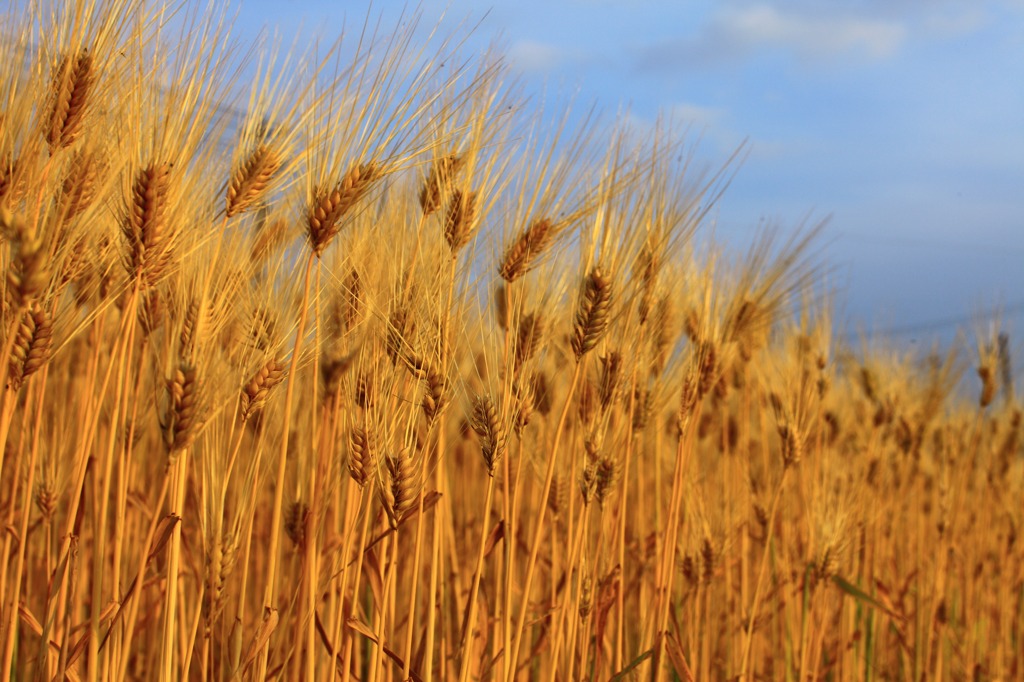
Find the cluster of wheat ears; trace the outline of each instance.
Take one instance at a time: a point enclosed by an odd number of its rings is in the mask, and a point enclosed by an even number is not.
[[[1021,411],[1010,395],[996,337],[977,340],[980,400],[959,397],[961,366],[954,354],[918,359],[873,347],[855,353],[837,344],[813,228],[786,240],[764,233],[741,255],[716,247],[702,229],[734,166],[694,173],[689,146],[666,124],[642,131],[530,106],[493,53],[467,59],[458,35],[425,34],[411,18],[396,30],[375,30],[371,21],[330,47],[276,49],[268,41],[239,50],[223,14],[189,6],[162,7],[129,0],[71,0],[14,8],[0,22],[0,265],[3,269],[0,423],[0,675],[19,680],[410,680],[1019,679],[1024,673]]]

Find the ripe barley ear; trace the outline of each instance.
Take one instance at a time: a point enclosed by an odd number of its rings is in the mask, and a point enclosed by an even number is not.
[[[392,528],[397,528],[402,519],[414,506],[416,499],[420,492],[419,472],[421,467],[403,452],[396,455],[386,455],[385,460],[384,474],[378,488],[378,493]]]
[[[48,253],[44,243],[38,235],[20,228],[17,222],[12,219],[14,226],[14,241],[16,252],[10,266],[7,277],[8,292],[13,302],[18,306],[27,307],[36,299],[49,283]]]
[[[207,557],[206,568],[206,588],[204,596],[204,604],[205,616],[209,623],[214,621],[220,614],[225,604],[226,598],[224,588],[233,570],[238,553],[239,543],[239,538],[231,533],[215,539]]]
[[[550,244],[554,236],[555,230],[554,223],[547,219],[537,219],[506,249],[498,272],[505,281],[512,282],[520,278],[532,269],[540,256]]]
[[[447,191],[458,172],[464,164],[464,158],[456,154],[451,154],[440,158],[435,161],[418,194],[419,203],[424,216],[430,215],[439,209],[444,202]]]
[[[297,549],[303,549],[306,539],[306,524],[310,510],[309,505],[301,501],[295,501],[290,504],[285,514],[284,526],[286,533]]]
[[[173,169],[169,163],[155,162],[137,172],[133,182],[125,219],[122,223],[122,231],[128,246],[127,266],[130,276],[137,278],[146,286],[152,286],[163,272],[170,258],[170,231],[166,218],[166,214]]]
[[[395,308],[389,316],[389,322],[386,334],[386,346],[387,354],[395,366],[400,359],[404,360],[408,359],[410,348],[409,339],[415,331],[415,322],[404,308]],[[410,366],[410,370],[419,376],[414,367]]]
[[[363,164],[355,164],[333,188],[319,187],[314,189],[307,216],[308,232],[311,245],[318,258],[335,235],[340,231],[342,220],[346,215],[383,175],[383,168],[373,161]]]
[[[138,312],[138,319],[142,333],[146,336],[150,336],[155,331],[162,325],[165,315],[165,305],[161,294],[158,289],[152,289],[143,295],[141,305]]]
[[[10,358],[8,383],[11,389],[17,390],[28,376],[38,371],[49,360],[52,343],[52,324],[45,310],[37,309],[24,311],[18,327]]]
[[[601,357],[601,370],[599,378],[598,393],[602,411],[606,412],[618,395],[619,385],[622,378],[622,355],[617,351],[613,351]]]
[[[243,422],[248,420],[254,413],[263,407],[271,391],[284,379],[285,371],[285,365],[276,359],[272,358],[266,362],[246,384],[241,393],[240,404],[241,418]]]
[[[94,63],[91,55],[87,49],[83,48],[73,55],[65,55],[55,70],[51,85],[51,91],[46,112],[44,136],[52,151],[70,146],[80,134],[85,113],[89,100],[89,95],[95,81]]]
[[[495,468],[503,453],[505,445],[505,435],[497,408],[491,396],[478,396],[474,403],[470,424],[480,439],[481,452],[488,470],[488,474],[493,477]]]
[[[101,154],[80,150],[75,153],[62,184],[58,202],[64,217],[70,219],[82,213],[93,204],[103,176],[108,169],[108,163]]]
[[[598,267],[594,267],[585,280],[576,312],[571,343],[577,362],[588,352],[594,348],[607,329],[611,305],[612,285],[611,279]]]
[[[275,174],[280,169],[283,159],[271,146],[260,144],[236,168],[226,192],[226,215],[230,218],[245,211],[257,203],[265,194]]]
[[[17,204],[23,196],[26,184],[22,174],[22,165],[19,160],[8,153],[0,157],[0,203],[5,202],[12,206]]]
[[[348,462],[348,468],[350,475],[361,489],[368,482],[376,467],[376,454],[373,433],[365,426],[357,426],[352,429],[350,440],[350,456]]]
[[[537,354],[545,329],[545,320],[541,311],[527,313],[520,318],[516,337],[516,344],[514,358],[514,365],[517,371],[529,360]]]
[[[201,427],[204,419],[201,390],[201,380],[196,366],[183,361],[176,369],[166,384],[170,400],[169,408],[164,423],[164,440],[169,454],[174,457],[181,451],[191,446]]]
[[[425,369],[424,381],[425,385],[424,397],[422,403],[422,408],[428,423],[433,422],[445,406],[446,380],[445,375],[432,364],[428,364]]]
[[[363,314],[361,277],[358,270],[353,266],[346,277],[344,282],[342,295],[341,310],[346,329],[350,330],[357,326],[362,318]]]
[[[478,195],[474,192],[463,192],[459,190],[455,190],[452,195],[445,219],[445,238],[454,257],[468,242],[472,236],[478,210]]]

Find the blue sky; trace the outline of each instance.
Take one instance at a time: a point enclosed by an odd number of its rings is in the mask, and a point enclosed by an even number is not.
[[[527,88],[549,99],[593,103],[609,114],[627,111],[640,126],[667,112],[701,137],[698,157],[710,165],[719,164],[746,138],[750,152],[714,215],[718,237],[742,249],[763,222],[788,227],[830,216],[826,250],[843,317],[872,329],[923,327],[913,337],[948,331],[948,325],[930,323],[961,319],[969,325],[983,311],[1002,306],[1010,333],[1024,324],[1024,0],[786,0],[701,2],[658,0],[525,0],[515,3],[428,0],[419,5],[424,27],[478,24],[466,51],[480,50],[497,41]],[[396,3],[242,0],[235,33],[247,39],[265,26],[289,39],[297,30],[314,30],[331,39],[345,25],[357,29],[368,12],[383,14],[385,27],[409,7]]]

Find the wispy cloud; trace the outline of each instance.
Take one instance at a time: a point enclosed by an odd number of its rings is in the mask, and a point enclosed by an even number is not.
[[[960,7],[945,11],[937,11],[925,17],[924,25],[928,33],[938,38],[954,38],[975,33],[988,25],[991,19],[990,15],[983,7],[970,6],[966,7]]]
[[[669,108],[671,119],[692,125],[697,128],[714,127],[721,126],[728,112],[724,108],[704,106],[686,102],[672,104]]]
[[[580,55],[563,47],[547,43],[529,40],[522,40],[513,44],[507,52],[510,63],[519,70],[525,72],[549,72],[554,70],[569,61],[577,61]]]
[[[751,143],[746,135],[736,130],[732,112],[727,108],[697,104],[692,102],[678,102],[661,107],[662,118],[651,118],[632,112],[628,115],[628,123],[641,140],[654,133],[661,126],[667,126],[676,133],[683,133],[692,142],[704,151],[717,158],[728,157],[742,145]],[[781,144],[761,139],[756,146],[759,153],[766,154],[777,154],[781,149]]]
[[[721,15],[715,28],[738,45],[756,48],[762,46],[777,46],[787,48],[810,58],[848,52],[859,52],[874,58],[888,57],[897,50],[904,37],[904,30],[899,25],[889,22],[850,17],[811,16],[785,13],[770,5],[758,5],[746,8],[730,10]]]
[[[850,55],[876,60],[890,57],[898,51],[906,37],[906,29],[896,21],[845,15],[837,16],[802,10],[787,10],[764,3],[758,4],[726,7],[713,15],[698,35],[682,37],[642,48],[639,55],[640,67],[645,69],[676,68],[681,61],[718,62],[747,57],[767,49],[781,49],[806,60],[824,59]]]

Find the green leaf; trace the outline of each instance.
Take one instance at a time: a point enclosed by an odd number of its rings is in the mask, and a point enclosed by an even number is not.
[[[852,583],[835,574],[831,580],[843,591],[857,600],[878,610],[894,618],[899,617],[878,600],[868,594]]]
[[[631,662],[619,672],[609,679],[609,682],[617,682],[625,679],[628,674],[653,655],[654,651],[652,649],[643,653]]]

